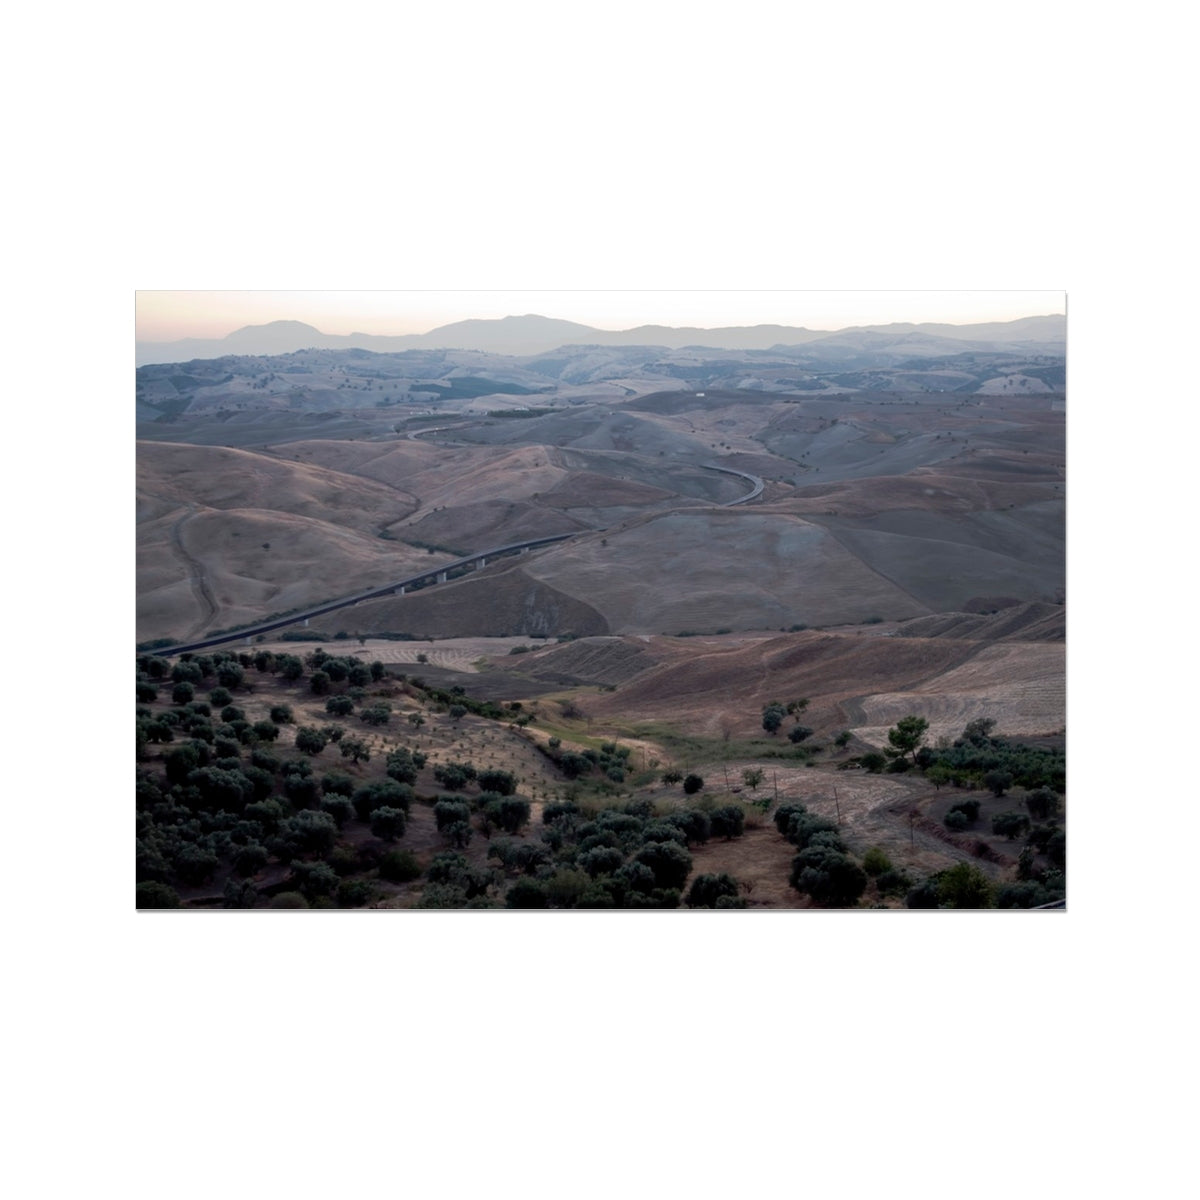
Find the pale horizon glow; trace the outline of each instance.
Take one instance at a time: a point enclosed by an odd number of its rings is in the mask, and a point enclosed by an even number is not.
[[[299,320],[331,336],[357,333],[392,335],[423,333],[455,321],[535,314],[615,331],[646,325],[710,328],[772,324],[832,331],[852,326],[902,322],[968,324],[1065,313],[1066,297],[1063,291],[665,291],[139,291],[136,295],[136,338],[144,342],[168,342],[188,338],[221,338],[238,329],[279,320]]]

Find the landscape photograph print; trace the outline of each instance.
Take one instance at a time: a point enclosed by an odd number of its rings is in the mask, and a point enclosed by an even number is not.
[[[140,292],[136,304],[136,908],[165,910],[1063,910],[1066,902],[1066,297],[1063,292]]]

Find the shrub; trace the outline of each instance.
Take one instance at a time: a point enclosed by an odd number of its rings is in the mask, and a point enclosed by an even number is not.
[[[1053,816],[1057,813],[1059,799],[1057,794],[1049,788],[1043,786],[1029,793],[1025,801],[1031,817],[1038,820],[1044,820]]]
[[[423,768],[427,760],[425,755],[417,751],[410,752],[407,748],[400,747],[387,754],[385,771],[388,776],[397,782],[409,784],[415,784],[419,770]]]
[[[434,778],[449,791],[458,791],[465,787],[476,775],[475,769],[468,764],[451,762],[433,767]]]
[[[712,836],[723,837],[727,840],[741,836],[744,828],[745,814],[741,808],[735,805],[727,805],[713,811],[710,816]]]
[[[223,890],[222,904],[225,909],[249,909],[255,907],[258,899],[257,889],[249,882],[245,880],[236,880],[231,878],[227,881]]]
[[[791,815],[788,820],[786,835],[788,840],[802,850],[806,849],[814,840],[823,835],[829,835],[822,840],[828,848],[843,850],[837,831],[836,825],[824,818],[803,810]]]
[[[321,731],[312,727],[300,727],[296,732],[295,745],[301,752],[312,755],[319,754],[327,744],[327,739]]]
[[[635,862],[651,869],[656,887],[681,889],[690,874],[692,866],[692,858],[689,852],[674,841],[648,843],[641,847],[635,855]]]
[[[937,894],[940,907],[963,909],[976,909],[993,907],[994,894],[990,880],[977,868],[964,861],[937,875]]]
[[[182,882],[189,886],[198,886],[210,880],[218,869],[219,861],[215,853],[197,844],[189,844],[182,847],[175,857],[173,865],[175,873]]]
[[[542,820],[544,825],[551,825],[580,813],[579,807],[571,801],[548,803],[544,806]]]
[[[793,815],[807,814],[807,809],[803,804],[795,803],[780,805],[772,817],[778,831],[786,836],[790,820]]]
[[[1047,857],[1054,866],[1060,869],[1065,868],[1065,855],[1066,835],[1063,829],[1055,829],[1046,844],[1045,852]]]
[[[478,774],[477,782],[482,790],[493,792],[506,796],[511,795],[515,792],[517,781],[515,776],[512,772],[496,769],[487,769]]]
[[[186,682],[196,685],[201,684],[205,676],[199,664],[194,661],[180,661],[171,670],[170,677],[173,683]]]
[[[893,865],[887,854],[881,848],[873,846],[864,854],[863,867],[868,875],[877,877],[893,869]]]
[[[996,898],[996,907],[1002,909],[1023,908],[1027,909],[1049,901],[1048,894],[1039,882],[1030,880],[1005,884],[999,888]]]
[[[1024,833],[1029,829],[1030,825],[1029,819],[1023,814],[1015,812],[1006,812],[994,816],[992,820],[992,830],[993,834],[1004,836],[1007,840],[1011,840]]]
[[[239,876],[248,877],[258,873],[267,864],[269,856],[266,848],[257,842],[249,842],[237,850],[232,861],[234,870]]]
[[[290,861],[302,854],[327,854],[332,850],[337,838],[337,824],[329,813],[310,810],[304,810],[284,822],[276,851],[280,857],[288,856]]]
[[[411,804],[413,793],[411,787],[388,779],[367,783],[354,791],[352,798],[353,806],[360,820],[369,821],[372,814],[379,808],[386,807],[397,809],[407,813]]]
[[[649,821],[641,831],[641,839],[642,843],[656,841],[674,841],[686,849],[688,845],[688,838],[684,831],[677,823],[665,821]]]
[[[702,844],[707,842],[711,833],[711,822],[708,815],[699,809],[690,809],[686,810],[677,810],[668,814],[664,820],[669,824],[676,825],[684,834],[688,843]]]
[[[240,687],[244,682],[244,669],[237,663],[228,661],[223,663],[218,667],[216,672],[218,684],[227,689]]]
[[[579,866],[593,878],[602,874],[610,874],[618,870],[624,861],[624,857],[620,850],[614,847],[598,846],[579,855],[577,861]]]
[[[339,740],[339,752],[343,758],[348,758],[354,763],[370,761],[370,751],[368,745],[360,738],[344,736]]]
[[[287,705],[276,705],[271,707],[269,715],[271,721],[277,724],[285,724],[292,723],[294,719],[293,713],[291,707]]]
[[[310,809],[316,807],[321,797],[320,787],[316,779],[310,775],[293,774],[286,774],[283,781],[283,792],[294,808],[301,809]]]
[[[279,893],[271,900],[269,907],[273,909],[306,909],[310,907],[308,900],[298,891],[285,891]]]
[[[322,792],[326,795],[338,795],[346,797],[352,796],[355,786],[354,780],[349,776],[341,772],[330,772],[323,777],[321,783]]]
[[[336,872],[325,862],[295,864],[294,873],[298,880],[301,893],[311,901],[316,898],[335,895],[341,882]]]
[[[549,907],[549,901],[545,884],[527,877],[521,877],[506,893],[505,901],[506,907],[513,909],[544,909]]]
[[[452,883],[459,875],[469,870],[469,865],[465,857],[459,853],[444,852],[433,857],[426,872],[427,879],[432,883]]]
[[[718,874],[703,874],[696,877],[691,884],[684,902],[690,908],[704,907],[713,909],[721,897],[737,897],[739,892],[736,880],[726,872]]]
[[[855,905],[867,886],[867,876],[864,870],[846,855],[825,845],[810,845],[794,858],[789,883],[798,891],[809,894],[814,903],[822,907],[850,907]]]
[[[354,702],[349,696],[343,695],[331,696],[326,702],[325,707],[326,713],[333,716],[348,716],[354,711]]]
[[[762,728],[767,732],[773,735],[777,732],[787,714],[784,706],[775,701],[763,707],[761,720]]]
[[[555,908],[568,909],[576,907],[579,901],[591,885],[591,880],[585,872],[567,867],[562,867],[545,881],[546,896],[549,905]]]
[[[906,906],[911,909],[935,909],[939,907],[938,888],[937,876],[926,878],[909,892],[906,899]]]
[[[558,761],[558,765],[568,779],[574,779],[591,771],[593,763],[586,757],[573,752],[563,753]]]
[[[359,715],[361,721],[373,726],[380,726],[385,725],[389,722],[391,714],[391,708],[389,704],[380,702],[363,709]]]
[[[997,797],[1001,797],[1013,784],[1013,775],[1007,770],[990,770],[983,775],[983,783]]]
[[[326,856],[325,860],[339,876],[343,878],[356,874],[363,869],[363,864],[357,851],[351,846],[344,844],[339,844]]]
[[[913,886],[912,880],[904,871],[893,868],[885,871],[876,877],[877,890],[881,896],[900,895],[908,892]]]
[[[705,781],[701,776],[693,773],[686,776],[683,781],[683,789],[686,795],[693,795],[703,788]]]
[[[320,802],[320,810],[329,814],[333,819],[339,830],[356,814],[349,796],[337,793],[325,793]]]
[[[970,822],[966,814],[959,809],[952,809],[946,813],[943,819],[943,823],[946,828],[954,832],[960,832],[966,830],[970,824]]]
[[[522,826],[528,822],[531,810],[529,801],[519,798],[506,796],[491,800],[486,805],[484,810],[490,820],[507,833],[516,834]]]
[[[343,879],[337,889],[337,903],[339,907],[346,908],[361,907],[368,903],[372,897],[372,889],[369,883],[360,879]]]
[[[405,850],[391,850],[379,859],[378,871],[380,878],[397,883],[405,883],[419,878],[421,873],[420,864],[412,852]]]
[[[163,883],[155,881],[149,881],[136,884],[136,908],[141,909],[156,909],[179,908],[181,903],[178,893],[172,888]]]

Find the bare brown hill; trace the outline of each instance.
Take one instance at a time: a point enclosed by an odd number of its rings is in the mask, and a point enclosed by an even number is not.
[[[499,661],[494,665],[499,669],[550,685],[571,686],[582,684],[615,685],[625,683],[657,665],[661,657],[650,650],[645,643],[637,639],[609,636],[582,638],[522,656]]]
[[[1048,642],[991,644],[952,638],[899,638],[867,629],[835,633],[806,632],[751,641],[744,639],[679,640],[651,639],[647,652],[664,660],[611,692],[599,693],[582,701],[588,714],[599,721],[666,721],[717,736],[761,734],[761,710],[766,703],[807,697],[812,702],[803,720],[824,736],[849,728],[866,740],[882,744],[888,727],[909,712],[928,717],[934,737],[956,735],[970,719],[993,716],[1005,735],[1044,733],[1064,727],[1065,683],[1062,645]]]
[[[596,508],[622,506],[639,507],[657,504],[673,499],[675,493],[632,480],[615,478],[590,471],[578,471],[557,484],[542,496],[543,502],[553,507],[567,509],[590,507]]]
[[[950,637],[967,640],[1064,641],[1066,633],[1066,612],[1064,606],[1046,603],[1029,603],[1006,607],[1002,612],[982,614],[949,613],[914,619],[902,623],[896,630],[896,637]]]
[[[285,461],[264,454],[235,449],[167,443],[139,443],[137,455],[137,486],[139,494],[159,500],[225,510],[246,509],[277,512],[325,521],[333,520],[347,528],[374,532],[416,510],[417,501],[413,493],[382,485],[361,477],[303,463]]]
[[[673,512],[607,531],[604,538],[591,534],[553,548],[528,566],[531,574],[566,593],[584,598],[604,615],[613,631],[671,633],[689,631],[712,632],[722,628],[758,629],[864,620],[879,613],[897,617],[920,615],[929,610],[858,560],[818,526],[790,516],[747,509],[704,509]]]
[[[560,534],[584,531],[588,528],[582,522],[568,514],[530,502],[489,500],[436,508],[426,514],[398,523],[388,529],[388,536],[404,540],[416,540],[426,544],[454,550],[462,556],[479,549]]]
[[[240,509],[195,511],[176,510],[139,528],[137,563],[138,639],[161,637],[183,638],[252,621],[267,613],[284,612],[344,595],[348,579],[363,587],[382,584],[428,567],[434,559],[415,549],[330,523],[271,511]]]
[[[947,515],[999,510],[1040,500],[1061,502],[1062,497],[1050,480],[1039,480],[1032,490],[1030,484],[983,480],[938,469],[920,469],[903,476],[882,476],[866,479],[810,483],[797,487],[787,502],[789,509],[806,514],[834,514],[845,517],[862,518],[901,511],[928,511]]]
[[[584,636],[610,632],[603,614],[583,600],[563,592],[531,576],[526,569],[501,563],[477,574],[398,597],[369,601],[312,620],[312,628],[330,633],[341,630],[369,635],[379,632],[403,632],[439,638],[464,637],[546,636],[566,629]]]
[[[417,507],[413,495],[363,478],[317,466],[229,448],[141,443],[138,448],[137,639],[196,636],[342,595],[352,588],[384,583],[430,565],[428,557],[413,547],[385,541],[379,535],[384,527],[408,515]]]

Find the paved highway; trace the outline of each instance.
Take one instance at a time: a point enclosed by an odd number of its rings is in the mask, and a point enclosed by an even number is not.
[[[239,630],[154,650],[153,654],[169,657],[232,642],[242,641],[368,600],[386,596],[425,580],[436,579],[440,574],[506,554],[558,542],[580,534],[571,533],[544,537],[482,550],[397,581],[308,609],[244,627]],[[745,503],[761,495],[764,486],[761,478],[744,472],[710,463],[700,464],[709,469],[733,475],[749,481],[753,485],[751,492],[721,506],[729,507]],[[593,531],[579,531],[604,533],[604,528]]]
[[[300,623],[308,619],[360,603],[365,600],[380,598],[424,580],[436,579],[438,575],[487,559],[529,548],[554,543],[577,535],[573,533],[543,537],[483,550],[455,560],[444,563],[415,575],[366,591],[285,616],[247,626],[235,631],[213,636],[202,640],[156,649],[153,654],[168,657],[230,642],[246,640],[260,634]]]

